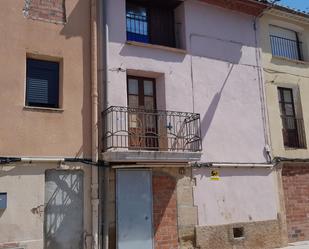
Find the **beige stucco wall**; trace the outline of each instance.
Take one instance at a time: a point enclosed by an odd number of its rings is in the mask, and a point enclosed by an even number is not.
[[[90,135],[91,116],[90,103],[90,0],[66,0],[67,23],[64,25],[26,19],[23,14],[25,1],[19,0],[2,0],[0,11],[0,41],[0,73],[0,84],[1,88],[0,95],[0,156],[41,156],[90,157],[91,146]],[[60,87],[60,101],[62,110],[57,112],[28,109],[24,109],[25,103],[26,61],[27,54],[43,59],[48,58],[60,61],[61,74]]]
[[[14,243],[18,245],[33,249],[43,249],[44,235],[43,231],[44,225],[45,172],[49,169],[76,170],[82,170],[84,174],[84,226],[85,240],[91,231],[91,206],[90,198],[91,190],[90,185],[91,167],[80,164],[68,165],[53,163],[19,163],[2,166],[0,166],[0,192],[7,192],[7,209],[0,210],[0,245]],[[85,242],[85,248],[90,248],[89,240],[87,240],[89,245]]]
[[[271,135],[271,141],[273,156],[277,157],[300,158],[308,158],[309,153],[308,149],[286,149],[283,144],[282,129],[282,122],[280,116],[277,88],[282,87],[293,88],[296,112],[298,118],[302,118],[303,116],[306,136],[307,145],[309,141],[309,101],[308,97],[309,91],[309,21],[307,24],[294,21],[293,19],[280,17],[270,13],[263,16],[260,20],[260,41],[262,49],[262,59],[264,71],[266,90],[267,105],[269,120],[269,127]],[[269,25],[274,25],[293,30],[298,32],[300,41],[303,43],[302,50],[305,62],[294,61],[272,56],[269,32]]]

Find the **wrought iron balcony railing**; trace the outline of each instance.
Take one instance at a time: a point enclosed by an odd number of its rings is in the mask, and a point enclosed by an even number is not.
[[[301,46],[302,48],[302,44],[300,41],[296,40],[289,39],[272,35],[270,35],[272,54],[275,56],[283,57],[295,60],[303,60],[302,51]]]
[[[282,132],[283,134],[284,146],[290,148],[300,148],[298,149],[306,148],[306,138],[303,119],[298,119],[294,117],[290,117],[282,116],[282,123],[283,127]]]
[[[200,114],[172,111],[148,110],[116,106],[112,106],[103,112],[103,121],[104,127],[103,142],[105,151],[112,148],[117,149],[121,148],[125,149],[134,150],[173,151],[192,152],[202,151],[200,124]]]

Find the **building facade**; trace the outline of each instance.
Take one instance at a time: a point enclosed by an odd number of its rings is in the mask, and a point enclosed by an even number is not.
[[[261,249],[282,247],[289,241],[309,239],[308,220],[308,191],[306,102],[308,42],[308,15],[282,7],[269,5],[265,1],[245,0],[66,0],[9,0],[0,9],[1,56],[0,61],[3,91],[0,92],[1,113],[0,133],[0,248],[67,249],[140,249],[223,249],[227,248],[248,249]]]
[[[40,1],[28,1],[10,0],[3,1],[0,13],[1,20],[0,30],[1,38],[0,53],[1,79],[0,84],[3,89],[0,94],[1,111],[0,136],[0,232],[0,248],[31,248],[35,249],[50,248],[91,248],[91,166],[82,163],[83,159],[91,159],[91,105],[90,48],[90,2],[74,0]]]
[[[309,22],[309,18],[308,14],[297,12],[284,7],[277,6],[267,11],[264,16],[260,19],[261,31],[260,37],[261,41],[263,66],[266,90],[269,121],[271,136],[272,155],[276,162],[279,172],[279,189],[281,208],[285,214],[284,216],[287,229],[286,236],[290,242],[309,239],[308,222],[308,165],[307,161],[308,157],[308,121],[307,112],[308,76],[308,60],[309,38],[308,34]]]
[[[268,5],[258,2],[237,1],[231,4],[221,1],[134,1],[114,0],[106,1],[107,23],[109,34],[106,53],[108,57],[107,78],[104,88],[107,98],[103,113],[102,160],[109,162],[110,168],[108,212],[109,221],[103,237],[109,236],[109,248],[255,248],[273,248],[282,245],[282,221],[277,188],[277,171],[271,164],[263,74],[261,66],[258,36],[259,32],[258,17]]]

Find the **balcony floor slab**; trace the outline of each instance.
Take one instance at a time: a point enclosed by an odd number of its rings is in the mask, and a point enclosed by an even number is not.
[[[115,150],[111,150],[102,153],[103,160],[110,162],[157,162],[155,163],[162,162],[170,162],[175,163],[186,162],[199,161],[201,157],[202,153],[198,152],[184,152],[150,151],[138,151],[130,150],[123,151]]]

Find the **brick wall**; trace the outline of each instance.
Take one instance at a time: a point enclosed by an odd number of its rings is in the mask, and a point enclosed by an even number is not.
[[[288,229],[288,233],[289,241],[292,242],[304,240],[309,240],[309,164],[288,164],[283,166],[282,174],[282,178],[286,211],[286,217]]]
[[[176,180],[170,176],[164,175],[157,175],[153,174],[153,205],[154,239],[155,249],[178,249],[177,214],[177,209],[176,186]]]
[[[46,21],[59,23],[63,23],[66,21],[65,6],[65,0],[25,0],[25,4],[24,11],[25,16],[32,19],[44,20]]]

